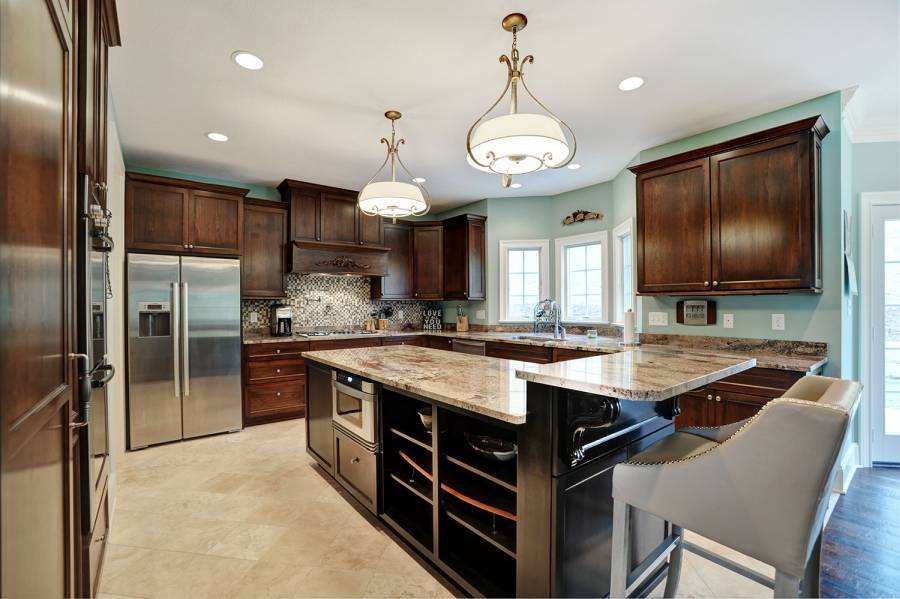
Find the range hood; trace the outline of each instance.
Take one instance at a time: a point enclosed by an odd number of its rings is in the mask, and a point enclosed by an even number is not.
[[[364,246],[346,243],[329,243],[314,241],[302,241],[296,240],[290,243],[290,272],[305,274],[336,274],[370,276],[387,276],[388,257],[388,247]]]

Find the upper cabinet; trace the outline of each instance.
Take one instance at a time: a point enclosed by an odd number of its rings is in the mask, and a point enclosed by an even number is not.
[[[360,211],[357,204],[357,192],[286,179],[278,187],[284,201],[290,208],[289,241],[318,242],[325,244],[353,245],[376,248],[382,248],[384,244],[382,218],[367,216]]]
[[[637,256],[638,292],[644,294],[720,294],[821,292],[821,141],[829,132],[821,116],[804,120],[630,168],[637,176]]]
[[[286,205],[282,202],[247,199],[244,204],[243,249],[241,268],[241,294],[243,298],[285,298],[286,246],[288,230],[287,221],[288,214]]]
[[[471,300],[484,300],[486,296],[485,271],[486,216],[465,214],[443,221],[443,253],[444,259],[443,276],[444,299]]]
[[[444,256],[443,251],[443,225],[439,222],[414,222],[412,228],[413,234],[413,298],[419,300],[439,300],[444,298],[443,281]]]
[[[410,223],[401,221],[395,222],[388,221],[383,224],[384,245],[389,248],[387,259],[387,276],[371,278],[372,297],[376,299],[412,299],[414,291],[413,286],[413,248],[412,227]]]
[[[242,250],[243,204],[247,189],[229,187],[129,172],[126,177],[126,205],[125,224],[127,249],[216,256],[239,256]]]

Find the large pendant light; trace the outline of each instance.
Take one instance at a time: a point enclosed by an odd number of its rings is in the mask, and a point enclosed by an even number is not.
[[[403,138],[396,139],[395,121],[401,118],[401,113],[394,110],[385,111],[385,117],[391,121],[391,139],[381,138],[380,142],[388,146],[386,158],[375,174],[358,194],[358,204],[362,212],[368,215],[394,218],[425,215],[428,211],[429,205],[425,198],[427,191],[423,195],[424,186],[396,180],[398,164],[412,181],[412,176],[399,157],[399,146],[406,143]],[[390,161],[391,178],[389,181],[374,181]]]
[[[510,187],[513,176],[550,168],[561,168],[571,163],[576,151],[576,140],[573,130],[534,96],[527,87],[524,77],[524,65],[534,61],[533,55],[529,55],[520,60],[517,45],[517,33],[527,26],[527,18],[522,13],[512,13],[502,20],[502,28],[512,34],[512,48],[509,56],[503,54],[499,60],[507,66],[507,83],[501,95],[478,119],[469,129],[467,137],[467,159],[470,165],[482,171],[500,174],[503,187]],[[520,85],[528,95],[545,113],[520,113],[518,103],[518,89]],[[509,114],[483,120],[503,99],[509,91]],[[563,132],[563,128],[568,131],[572,146]]]

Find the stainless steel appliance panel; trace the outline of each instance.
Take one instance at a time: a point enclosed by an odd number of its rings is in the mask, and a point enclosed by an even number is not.
[[[374,384],[343,372],[337,371],[332,371],[332,386],[333,406],[332,417],[333,423],[345,430],[363,443],[375,446],[378,442],[376,420],[377,408],[376,404],[377,396]]]
[[[476,341],[457,339],[452,339],[452,351],[461,353],[485,356],[486,344],[482,341]]]
[[[181,261],[182,360],[183,375],[182,382],[183,436],[187,438],[221,432],[239,430],[242,426],[242,414],[240,364],[240,260],[229,259],[183,257]]]
[[[177,308],[179,304],[179,257],[173,256],[138,254],[129,254],[127,262],[128,296],[128,399],[129,447],[133,449],[182,438],[182,413],[180,384],[180,345]]]

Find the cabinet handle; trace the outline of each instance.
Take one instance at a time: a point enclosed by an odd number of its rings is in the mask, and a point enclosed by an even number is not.
[[[713,281],[713,285],[714,287],[719,285],[719,282],[717,281]]]
[[[711,401],[713,398],[714,397],[710,394],[708,394],[706,399],[709,401]]]
[[[708,281],[704,281],[704,286],[709,286],[709,281],[707,280]]]
[[[715,398],[715,401],[720,402],[721,402],[721,397],[717,395]]]
[[[356,464],[360,462],[360,458],[359,457],[355,457],[351,459],[351,464]]]

